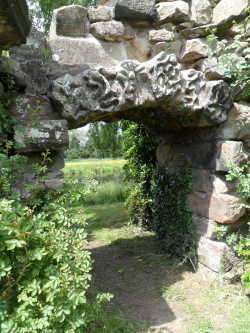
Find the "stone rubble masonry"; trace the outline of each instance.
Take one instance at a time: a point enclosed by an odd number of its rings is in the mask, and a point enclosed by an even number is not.
[[[124,32],[124,27],[122,23],[117,21],[110,21],[108,22],[98,22],[91,24],[90,28],[90,32],[96,37],[103,40],[113,42],[122,40]]]
[[[88,14],[89,20],[91,23],[98,22],[106,21],[110,21],[113,19],[114,13],[113,9],[111,7],[105,6],[104,6],[97,8],[89,7],[88,10]]]
[[[56,31],[57,35],[61,36],[74,37],[84,37],[88,34],[89,30],[89,23],[87,15],[88,13],[87,9],[81,6],[77,5],[73,5],[71,6],[65,6],[60,8],[56,10]]]
[[[156,5],[157,17],[158,22],[162,23],[171,22],[176,23],[180,23],[185,22],[189,20],[189,6],[186,2],[182,1],[175,1],[171,2],[162,2]]]
[[[244,16],[246,15],[245,8],[246,8],[250,5],[250,1],[248,0],[237,0],[235,1],[221,0],[214,9],[213,13],[213,17],[212,19],[213,23],[218,24],[224,21],[225,20],[233,19],[238,16]]]
[[[213,271],[218,273],[221,271],[223,258],[227,249],[225,242],[213,241],[204,237],[200,237],[199,241],[197,243],[197,253],[199,260],[200,263],[209,268]]]
[[[69,143],[67,120],[47,120],[41,121],[36,121],[29,124],[24,125],[20,125],[17,127],[15,129],[14,139],[17,145],[17,150],[20,152],[26,152],[43,151],[47,149],[52,150],[59,150],[67,148]]]
[[[192,0],[191,3],[191,19],[197,26],[207,24],[211,22],[212,16],[212,8],[211,1],[209,0]]]
[[[136,20],[143,21],[154,21],[155,19],[156,14],[155,7],[155,0],[117,0],[117,2],[115,8],[115,19],[119,20],[132,21]]]
[[[228,87],[225,70],[218,66],[217,58],[209,56],[216,45],[207,44],[206,38],[212,28],[216,28],[220,38],[231,38],[235,31],[230,30],[234,22],[243,19],[247,14],[243,9],[249,5],[250,0],[194,0],[190,1],[168,0],[97,0],[97,8],[87,8],[75,5],[60,8],[54,11],[48,40],[39,32],[32,30],[26,43],[9,51],[12,61],[10,72],[20,89],[14,96],[10,110],[15,120],[15,138],[21,152],[29,156],[29,164],[21,172],[25,183],[35,182],[35,175],[30,166],[41,159],[41,151],[50,148],[53,162],[41,187],[56,190],[62,185],[63,174],[61,170],[64,166],[62,149],[68,146],[68,129],[75,128],[97,120],[112,121],[122,119],[134,120],[143,124],[156,135],[158,142],[157,156],[158,162],[171,170],[176,170],[186,165],[192,166],[193,190],[188,199],[189,209],[193,217],[194,228],[199,236],[198,247],[198,261],[215,272],[220,272],[222,259],[227,249],[225,243],[216,241],[219,226],[223,226],[229,233],[246,223],[245,209],[236,192],[235,183],[225,180],[228,167],[224,164],[229,161],[238,164],[248,160],[250,155],[250,103]],[[20,15],[19,23],[12,19],[5,24],[11,25],[13,29],[4,28],[4,33],[0,30],[0,49],[24,42],[30,26],[24,0],[16,0],[14,8]],[[12,189],[28,200],[29,194],[21,181]],[[8,137],[0,123],[0,141]],[[3,23],[2,11],[5,0],[0,3],[0,23]],[[5,72],[7,64],[1,60],[0,72]],[[244,59],[247,54],[239,54],[239,59]],[[0,95],[5,91],[0,83]],[[16,9],[19,5],[23,8],[23,12]]]
[[[154,43],[157,42],[161,42],[174,41],[175,37],[175,34],[172,32],[165,29],[162,29],[158,30],[150,30],[149,33],[149,41]]]
[[[28,8],[27,4],[25,0],[17,0],[13,1],[1,0],[0,5],[0,54],[4,50],[6,50],[15,45],[20,45],[21,43],[25,43],[26,39],[31,27],[31,23],[28,17]]]

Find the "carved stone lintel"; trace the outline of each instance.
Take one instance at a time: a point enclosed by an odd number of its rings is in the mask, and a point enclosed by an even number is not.
[[[192,69],[183,71],[177,61],[175,55],[170,55],[162,52],[147,62],[141,63],[131,60],[121,62],[117,67],[88,69],[82,73],[74,76],[66,75],[53,81],[50,97],[56,108],[64,119],[68,121],[71,128],[78,127],[97,120],[128,119],[149,123],[152,119],[174,117],[185,126],[207,126],[217,124],[226,120],[227,112],[232,105],[227,84],[222,81],[206,81],[204,75],[200,72]],[[142,113],[148,112],[146,118]]]

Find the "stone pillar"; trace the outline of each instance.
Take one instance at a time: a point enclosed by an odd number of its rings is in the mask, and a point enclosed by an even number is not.
[[[198,253],[199,261],[207,267],[216,272],[220,272],[223,256],[226,250],[226,246],[224,242],[216,240],[216,234],[221,226],[226,227],[228,232],[236,231],[246,222],[244,217],[246,210],[239,195],[236,193],[235,182],[226,180],[226,175],[229,168],[225,163],[230,162],[236,164],[250,160],[249,139],[250,141],[250,104],[243,102],[237,102],[229,112],[227,121],[215,128],[208,128],[186,129],[173,133],[168,133],[160,137],[157,152],[158,163],[172,169],[177,169],[187,165],[192,166],[193,182],[193,190],[188,199],[189,210],[192,213],[194,226],[199,239],[198,244]]]

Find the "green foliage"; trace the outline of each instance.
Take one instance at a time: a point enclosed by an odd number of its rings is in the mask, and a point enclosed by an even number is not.
[[[216,40],[217,46],[216,50],[212,52],[211,56],[217,56],[219,64],[219,66],[225,69],[225,75],[230,81],[232,86],[238,86],[242,89],[241,93],[242,97],[246,97],[250,95],[250,67],[249,63],[250,55],[250,49],[249,44],[250,38],[248,32],[248,25],[250,21],[250,15],[242,23],[234,25],[234,29],[238,32],[234,38],[233,42],[224,39],[220,41],[216,35],[216,29],[211,30],[211,34],[207,38],[210,43],[214,43]],[[250,13],[250,7],[245,10]]]
[[[111,298],[108,294],[98,295],[96,299],[91,302],[87,299],[86,292],[90,284],[91,277],[90,273],[91,267],[90,253],[83,249],[83,242],[86,238],[85,222],[76,220],[73,215],[71,206],[76,202],[81,202],[87,190],[75,180],[65,184],[63,189],[56,192],[50,191],[41,195],[27,206],[14,199],[9,198],[10,192],[5,183],[0,183],[0,191],[7,197],[0,200],[0,323],[1,333],[73,333],[82,332],[96,317],[100,310],[100,303]],[[42,165],[32,165],[36,173],[38,183],[44,176],[49,156],[49,152],[44,152]],[[1,156],[5,166],[11,171],[13,163],[18,161],[19,156],[9,157],[3,154]],[[12,184],[12,178],[8,182]]]
[[[238,192],[242,198],[245,206],[249,211],[250,207],[250,174],[249,170],[250,166],[250,161],[241,166],[230,163],[228,165],[230,169],[227,176],[227,180],[236,180],[237,183],[236,188]],[[239,256],[243,260],[245,268],[245,272],[242,277],[242,282],[246,288],[250,289],[250,233],[250,229],[248,226],[247,234],[243,235],[234,234],[230,236],[231,242],[234,250]],[[248,225],[250,227],[250,217],[249,212],[247,216],[249,218]]]
[[[12,128],[11,123],[13,120],[10,113],[9,112],[9,107],[12,101],[12,96],[16,91],[16,85],[14,80],[11,74],[10,75],[11,64],[11,60],[8,55],[8,51],[3,51],[0,55],[0,61],[4,63],[5,71],[5,72],[0,73],[0,83],[3,87],[4,90],[0,97],[1,97],[0,104],[0,123],[5,133],[12,133]]]
[[[45,33],[49,31],[51,21],[53,10],[58,8],[62,6],[73,5],[71,4],[77,5],[81,5],[86,7],[89,6],[95,6],[96,0],[29,0],[30,10],[30,17],[36,27],[41,29],[41,28],[45,29]]]
[[[109,157],[116,158],[122,156],[122,133],[121,126],[122,122],[105,123],[103,122],[97,122],[90,125],[88,133],[88,144],[94,148],[94,157],[101,158],[105,158]]]
[[[128,181],[132,182],[132,187],[126,203],[129,214],[133,223],[135,223],[147,229],[152,229],[153,218],[152,205],[153,200],[152,181],[156,167],[156,143],[154,137],[147,132],[143,125],[131,122],[127,122],[127,128],[123,133],[123,143],[125,154],[125,158],[127,162],[124,167],[126,178]]]
[[[184,168],[177,172],[171,171],[163,167],[159,167],[155,178],[154,195],[154,214],[155,220],[154,225],[154,229],[161,244],[163,250],[173,255],[190,257],[194,256],[195,250],[195,246],[194,231],[192,227],[192,219],[191,214],[187,210],[187,196],[192,190],[192,176],[189,168]]]

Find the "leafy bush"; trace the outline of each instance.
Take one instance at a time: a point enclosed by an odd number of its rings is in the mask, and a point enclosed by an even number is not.
[[[242,198],[245,206],[249,211],[250,207],[250,175],[249,171],[250,165],[250,161],[245,164],[240,166],[239,165],[229,164],[230,168],[227,176],[227,180],[236,180],[237,182],[236,188],[238,192]],[[242,277],[242,281],[246,288],[250,289],[250,228],[248,227],[248,232],[244,235],[234,235],[234,244],[233,249],[243,260],[245,268],[245,272]],[[250,217],[248,212],[249,221],[248,226],[250,226]]]
[[[211,56],[217,56],[218,60],[219,66],[225,70],[225,75],[233,86],[237,87],[243,98],[250,96],[250,68],[249,61],[250,53],[249,40],[250,40],[248,31],[249,27],[248,27],[250,20],[250,16],[248,15],[243,22],[234,25],[234,29],[237,33],[234,37],[233,41],[224,39],[220,40],[216,35],[216,28],[212,30],[212,34],[207,37],[208,41],[212,43],[216,41],[217,45],[216,49],[212,52]],[[250,6],[244,10],[248,13],[250,12]]]
[[[76,183],[65,184],[63,190],[56,192],[50,191],[40,196],[39,200],[34,201],[36,205],[24,205],[18,200],[11,200],[3,197],[0,201],[0,281],[0,325],[2,333],[74,333],[81,332],[93,321],[100,310],[100,302],[109,299],[109,295],[100,295],[91,303],[87,298],[86,293],[90,284],[91,261],[89,252],[83,249],[83,242],[86,237],[85,226],[84,222],[75,221],[70,207],[77,201],[82,200],[85,193],[84,187]]]
[[[152,205],[153,199],[152,182],[156,168],[156,142],[153,136],[149,134],[143,126],[136,123],[128,122],[127,128],[123,134],[123,142],[125,154],[125,158],[127,162],[124,167],[126,179],[132,183],[131,189],[126,204],[132,222],[141,226],[147,229],[152,229],[153,218]]]

